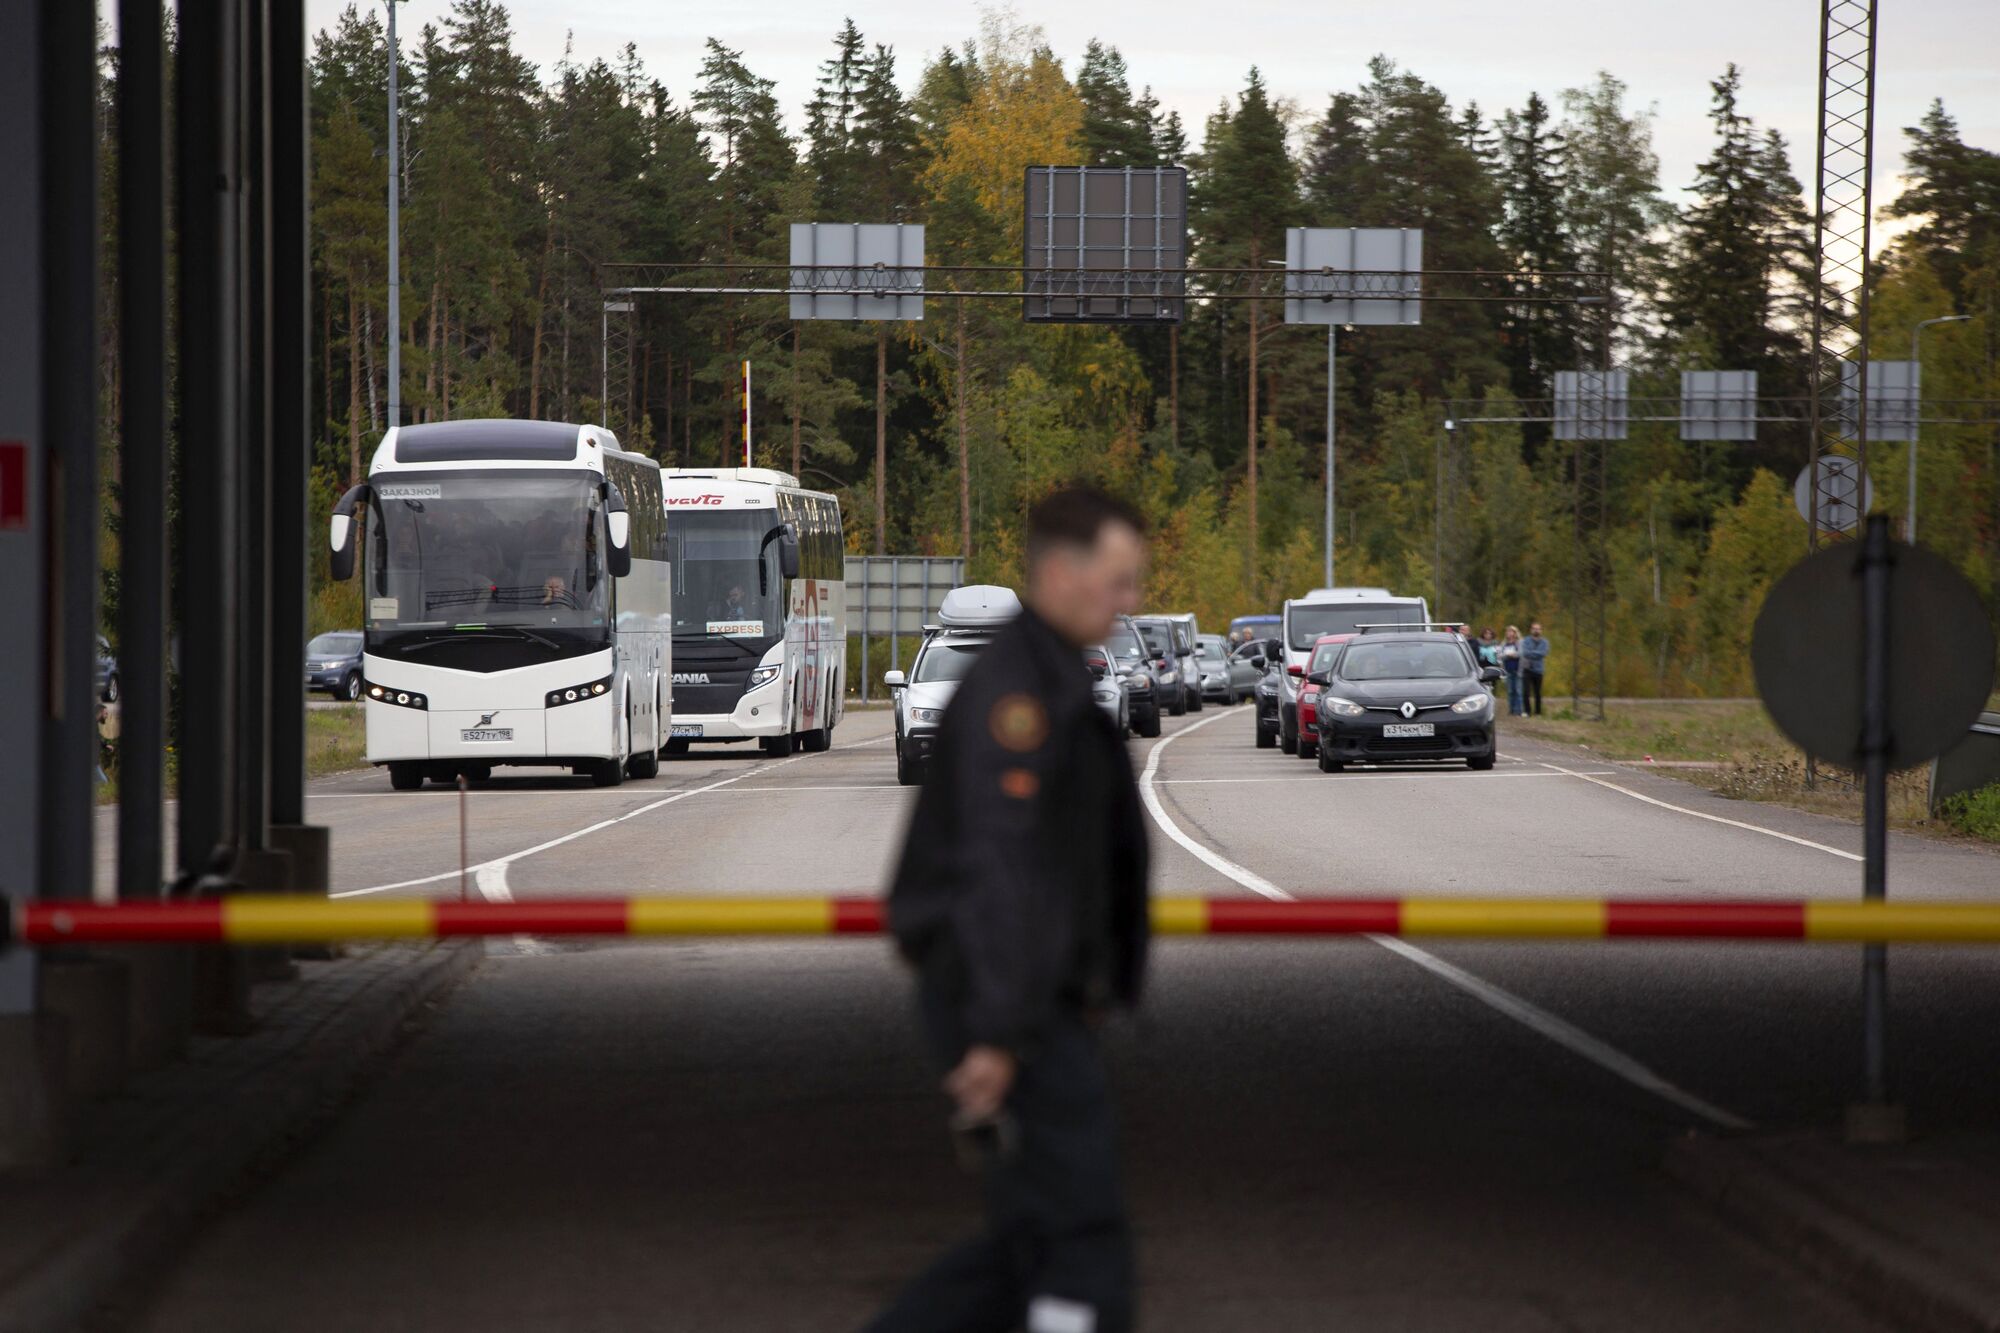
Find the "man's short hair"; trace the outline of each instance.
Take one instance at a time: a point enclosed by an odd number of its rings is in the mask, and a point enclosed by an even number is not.
[[[1105,525],[1119,523],[1142,535],[1145,531],[1145,519],[1133,505],[1088,485],[1073,485],[1058,489],[1037,502],[1029,511],[1024,542],[1025,561],[1032,567],[1058,548],[1088,549],[1095,545]]]

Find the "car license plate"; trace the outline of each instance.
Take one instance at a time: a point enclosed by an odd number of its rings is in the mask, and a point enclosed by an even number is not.
[[[462,729],[461,734],[462,741],[467,743],[488,742],[512,742],[514,732],[512,728],[498,728],[486,727]]]
[[[673,725],[670,729],[670,738],[699,738],[703,736],[703,726],[698,724],[689,725]]]
[[[1435,725],[1431,723],[1393,723],[1384,725],[1383,734],[1385,738],[1426,738],[1435,736]]]

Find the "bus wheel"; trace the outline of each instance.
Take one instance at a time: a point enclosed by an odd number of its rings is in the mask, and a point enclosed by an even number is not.
[[[627,762],[626,769],[627,775],[636,780],[646,780],[654,778],[658,775],[660,762],[659,751],[651,749],[633,754]]]
[[[387,767],[392,789],[398,791],[410,791],[419,789],[424,783],[423,765],[415,762],[390,762]]]
[[[594,762],[587,769],[593,786],[601,788],[613,787],[621,784],[624,778],[625,766],[624,762],[616,758]]]
[[[466,765],[461,772],[469,784],[484,784],[490,780],[492,773],[492,764],[481,764]]]
[[[830,728],[817,728],[801,733],[799,738],[802,749],[807,752],[817,753],[827,751],[830,743]]]
[[[791,755],[794,747],[795,733],[786,732],[779,735],[766,738],[762,743],[765,754],[773,758],[783,758]]]

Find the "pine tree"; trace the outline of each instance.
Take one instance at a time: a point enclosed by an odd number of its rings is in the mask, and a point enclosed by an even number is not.
[[[1674,216],[1659,192],[1657,157],[1652,146],[1652,111],[1632,112],[1625,108],[1626,84],[1602,70],[1592,85],[1564,90],[1561,130],[1565,145],[1564,209],[1578,262],[1589,270],[1608,270],[1614,275],[1616,336],[1621,345],[1633,342],[1647,315],[1643,304],[1655,285],[1661,250],[1659,235]]]
[[[1956,303],[1965,303],[1968,271],[2000,265],[2000,153],[1965,145],[1956,120],[1947,112],[1941,100],[1934,100],[1918,126],[1903,130],[1908,143],[1905,159],[1910,186],[1883,210],[1891,218],[1922,219],[1899,243],[1922,252],[1933,264]]]
[[[1499,147],[1502,213],[1498,234],[1508,262],[1516,268],[1547,272],[1573,271],[1578,265],[1563,210],[1565,182],[1565,146],[1562,134],[1550,125],[1550,109],[1538,93],[1531,93],[1521,111],[1509,111],[1501,118]],[[1504,329],[1511,387],[1519,398],[1535,398],[1547,394],[1554,372],[1578,365],[1576,307],[1555,302],[1530,302],[1509,310]]]
[[[859,187],[855,116],[869,72],[865,41],[850,17],[834,38],[835,54],[822,64],[816,95],[807,107],[806,160],[816,185],[815,204],[828,218],[845,218],[856,211],[849,204],[849,196]]]
[[[897,86],[893,48],[878,44],[870,56],[854,119],[853,136],[862,188],[863,215],[870,221],[912,221],[918,219],[919,191],[918,181],[925,159],[923,147],[916,135],[908,105]]]
[[[1117,49],[1092,38],[1088,43],[1076,77],[1076,90],[1084,105],[1083,139],[1084,165],[1112,167],[1151,165],[1155,157],[1150,115],[1134,100],[1124,59]]]

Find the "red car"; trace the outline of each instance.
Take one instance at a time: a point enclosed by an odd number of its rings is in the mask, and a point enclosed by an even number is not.
[[[1352,633],[1324,634],[1315,639],[1311,655],[1306,665],[1289,667],[1289,674],[1299,679],[1297,708],[1299,732],[1296,754],[1301,758],[1314,759],[1318,749],[1315,700],[1319,687],[1306,679],[1308,675],[1328,670],[1339,646],[1354,637]]]

